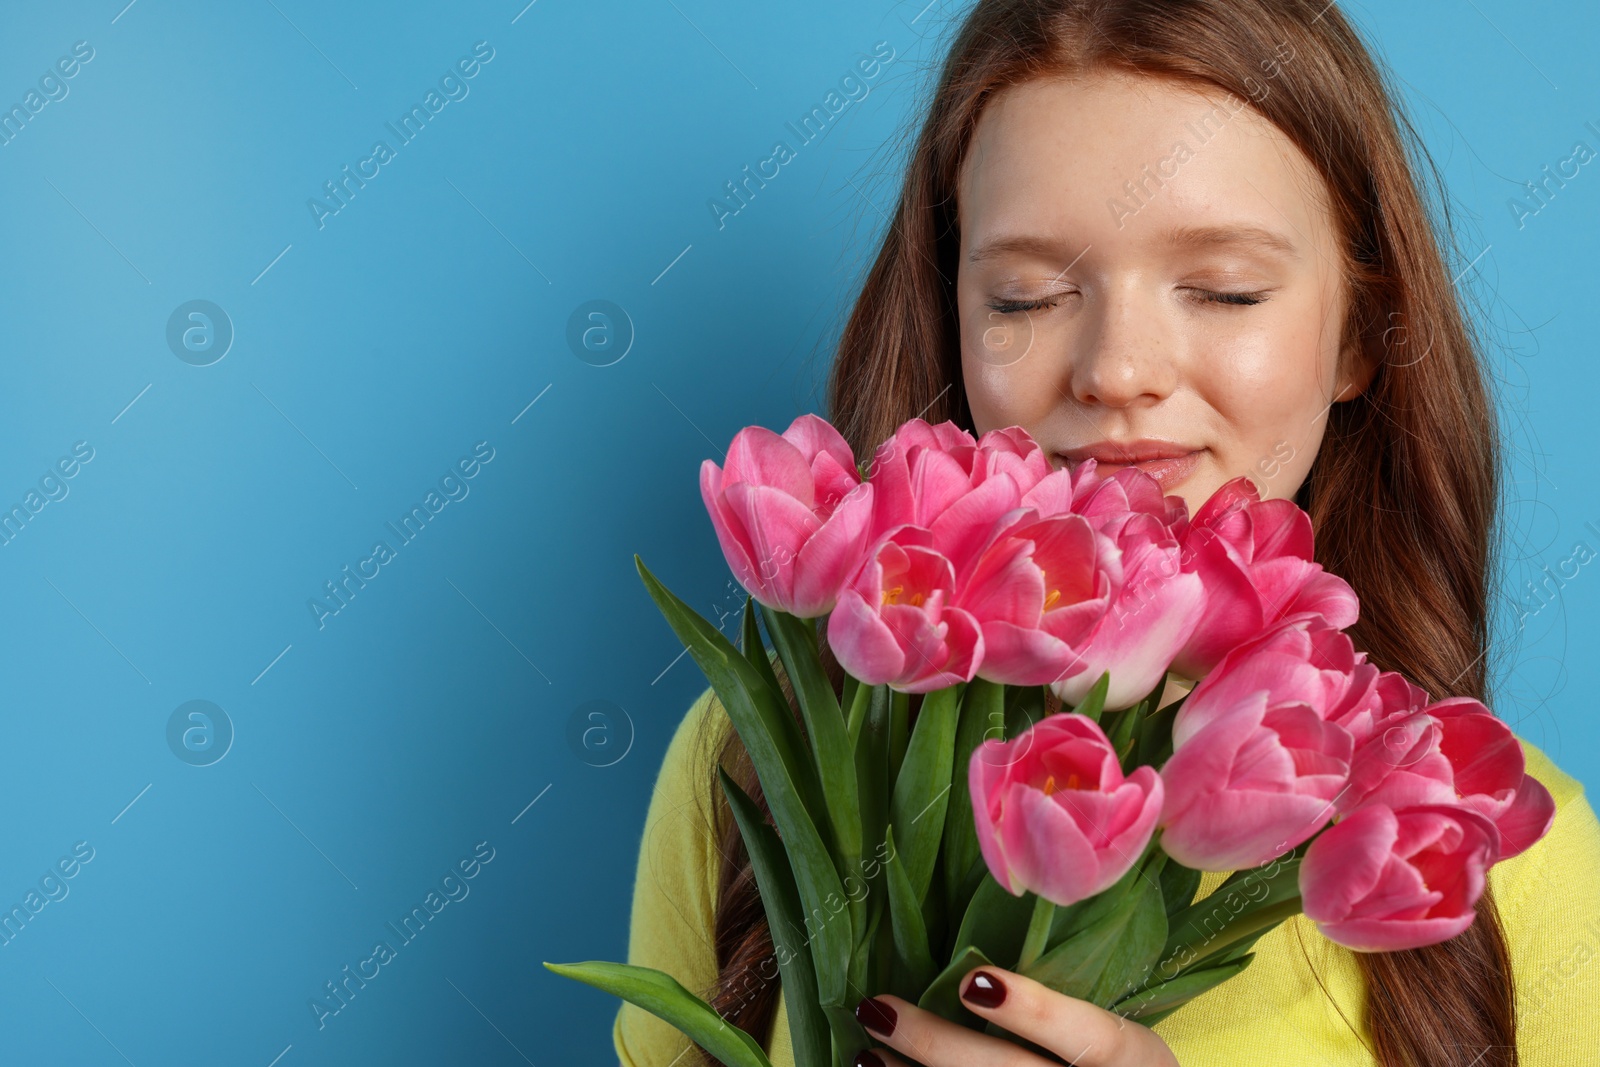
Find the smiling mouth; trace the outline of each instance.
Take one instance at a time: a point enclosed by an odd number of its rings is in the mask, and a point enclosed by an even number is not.
[[[1075,468],[1088,458],[1096,458],[1096,473],[1106,476],[1126,467],[1135,467],[1155,479],[1165,494],[1184,481],[1195,471],[1205,449],[1199,449],[1173,455],[1174,449],[1163,449],[1167,454],[1132,460],[1110,458],[1117,453],[1107,451],[1105,460],[1091,455],[1074,460],[1061,453],[1057,454],[1070,468]],[[1140,455],[1137,451],[1129,450],[1121,453],[1124,457]]]

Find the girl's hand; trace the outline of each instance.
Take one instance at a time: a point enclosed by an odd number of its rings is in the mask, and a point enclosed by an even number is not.
[[[963,977],[961,1000],[974,1013],[1080,1067],[1177,1067],[1177,1059],[1163,1040],[1151,1029],[1084,1001],[1061,994],[1025,976],[1000,968],[980,967]],[[855,1013],[864,1026],[888,1047],[928,1067],[1044,1067],[1051,1062],[1009,1041],[952,1023],[901,998],[886,994],[861,1000]],[[854,1061],[858,1067],[906,1067],[906,1060],[881,1049],[863,1050]]]

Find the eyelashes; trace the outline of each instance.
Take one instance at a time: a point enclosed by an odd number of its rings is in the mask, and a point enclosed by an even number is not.
[[[1019,301],[1013,300],[997,300],[989,302],[986,306],[999,313],[1007,314],[1038,310],[1055,306],[1059,299],[1049,299],[1047,300]]]
[[[1196,290],[1204,301],[1235,306],[1249,306],[1261,303],[1267,298],[1265,292],[1216,292],[1201,290]]]
[[[1268,299],[1270,291],[1225,292],[1191,288],[1186,291],[1196,294],[1195,299],[1201,303],[1234,307],[1254,306]],[[1012,300],[996,299],[985,304],[992,311],[1002,314],[1013,314],[1048,309],[1060,302],[1061,297],[1034,300]]]

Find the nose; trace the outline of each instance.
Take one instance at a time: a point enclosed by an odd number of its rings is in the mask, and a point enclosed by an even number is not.
[[[1069,394],[1086,406],[1120,408],[1158,403],[1173,392],[1177,379],[1177,340],[1163,328],[1161,310],[1132,284],[1108,287],[1089,301],[1083,326],[1073,339],[1074,350],[1070,362]]]

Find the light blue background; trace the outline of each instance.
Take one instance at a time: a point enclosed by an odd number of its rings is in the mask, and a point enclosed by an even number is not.
[[[95,55],[0,153],[1,502],[9,508],[80,440],[95,456],[0,554],[5,626],[0,907],[16,905],[79,840],[95,855],[0,953],[0,1062],[84,1064],[609,1063],[613,999],[545,971],[540,960],[623,959],[638,833],[666,741],[704,682],[641,589],[633,552],[708,617],[738,606],[696,490],[697,466],[751,422],[779,428],[819,403],[829,352],[884,222],[902,163],[896,144],[965,5],[832,0],[758,6],[691,0],[321,5],[300,0],[7,4],[0,41],[0,102],[14,103],[80,39]],[[1594,460],[1600,163],[1590,164],[1520,229],[1506,201],[1600,126],[1594,5],[1441,0],[1352,9],[1398,72],[1460,208],[1463,286],[1481,297],[1513,453],[1509,579],[1503,604],[1504,716],[1585,783],[1600,783],[1599,727],[1586,694],[1600,630],[1600,566],[1589,564],[1519,632],[1513,603],[1580,541],[1600,552]],[[896,55],[857,102],[719,231],[707,205],[882,40]],[[481,440],[495,458],[320,630],[306,603],[369,547]],[[481,40],[495,57],[321,229],[307,205]],[[320,1031],[309,1004],[483,840],[495,858]],[[237,333],[226,358],[203,368],[178,360],[164,338],[173,309],[196,298],[221,305]],[[180,762],[165,739],[173,709],[195,698],[220,704],[237,732],[227,756],[207,768]],[[572,311],[595,298],[623,307],[637,334],[625,358],[607,367],[580,361],[565,340]],[[569,740],[571,718],[597,699],[621,709],[586,748]]]

